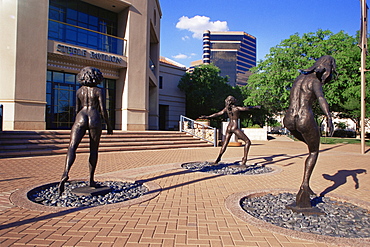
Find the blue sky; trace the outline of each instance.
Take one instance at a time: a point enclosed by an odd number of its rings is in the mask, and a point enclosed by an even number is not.
[[[350,35],[355,35],[360,28],[360,0],[354,0],[187,0],[183,1],[177,0],[159,0],[162,12],[161,27],[161,55],[171,59],[188,67],[191,61],[202,59],[202,40],[199,36],[206,28],[215,31],[243,31],[257,37],[257,61],[264,58],[270,48],[275,46],[295,33],[303,34],[309,32],[315,32],[319,29],[328,30],[336,33],[342,30]]]

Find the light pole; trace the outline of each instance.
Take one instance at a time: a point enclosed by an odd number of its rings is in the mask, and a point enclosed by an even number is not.
[[[361,74],[361,153],[365,155],[365,127],[366,105],[366,79],[365,74],[366,68],[366,64],[367,42],[367,7],[366,0],[360,0],[361,2],[361,42],[360,46],[361,50],[361,69],[360,67]]]

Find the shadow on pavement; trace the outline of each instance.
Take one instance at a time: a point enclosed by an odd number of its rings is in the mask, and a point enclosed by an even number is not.
[[[302,154],[291,156],[287,154],[278,154],[269,156],[253,158],[254,159],[248,159],[248,161],[259,159],[263,159],[266,161],[260,163],[264,165],[274,164],[278,162],[280,162],[296,158],[302,158],[307,156],[308,154],[309,153],[304,153]],[[347,144],[341,144],[330,147],[323,149],[320,150],[320,153],[328,151],[345,145]],[[284,166],[294,165],[293,164],[295,163],[290,163],[285,165]],[[279,157],[284,157],[284,158],[277,160],[275,159]]]
[[[360,185],[359,182],[357,175],[360,174],[368,172],[364,169],[357,169],[355,170],[339,170],[336,174],[332,175],[326,174],[321,175],[327,180],[335,182],[334,183],[334,184],[328,187],[322,192],[321,191],[320,196],[324,196],[328,193],[336,189],[340,186],[345,184],[347,181],[347,177],[352,177],[353,180],[355,184],[355,189],[358,189]]]
[[[0,182],[5,182],[17,180],[26,179],[32,178],[30,177],[19,177],[21,178],[16,178],[6,179],[0,180]]]
[[[55,217],[58,217],[66,215],[70,213],[71,213],[83,210],[86,208],[82,207],[80,208],[75,208],[69,209],[62,211],[41,216],[33,218],[22,220],[6,224],[4,224],[0,225],[0,230],[3,230],[8,228],[17,227],[24,225],[29,224],[40,221],[45,220],[51,219]]]

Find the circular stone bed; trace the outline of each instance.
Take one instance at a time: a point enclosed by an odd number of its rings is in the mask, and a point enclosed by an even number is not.
[[[213,164],[215,163],[204,161],[206,162],[195,162],[185,163],[181,165],[182,168],[187,169],[194,171],[204,172],[217,174],[222,175],[255,175],[269,173],[273,172],[274,170],[273,168],[262,165],[257,164],[253,164],[249,165],[247,162],[247,168],[239,167],[239,162],[229,163],[223,163]]]
[[[294,212],[285,207],[295,202],[296,198],[296,193],[286,190],[265,190],[267,191],[244,192],[236,193],[228,197],[225,202],[228,210],[234,215],[248,223],[267,230],[295,238],[319,242],[325,242],[342,246],[370,246],[370,204],[356,199],[351,199],[333,195],[329,197],[316,197],[311,200],[312,205],[318,208],[326,214],[322,215],[306,215]]]
[[[68,211],[85,210],[89,211],[94,210],[107,210],[129,206],[142,203],[155,198],[161,191],[161,187],[156,183],[150,181],[142,183],[137,183],[130,178],[126,178],[111,176],[103,176],[96,179],[95,182],[101,186],[109,186],[110,190],[109,193],[101,195],[82,195],[76,196],[71,190],[78,187],[87,185],[84,179],[72,180],[65,183],[65,190],[59,198],[57,188],[59,182],[54,182],[47,184],[36,185],[23,188],[17,190],[12,193],[9,198],[12,204],[26,209],[47,212],[57,212]]]
[[[82,181],[65,182],[65,190],[61,196],[58,195],[58,183],[55,183],[42,186],[29,191],[27,195],[29,200],[46,206],[65,207],[92,207],[117,203],[136,198],[141,196],[148,192],[148,188],[141,184],[136,183],[112,181],[96,182],[97,186],[101,187],[105,186],[110,188],[109,192],[103,195],[77,195],[71,191],[76,188],[87,187],[89,183]]]
[[[246,212],[259,219],[278,226],[294,230],[335,237],[354,238],[370,238],[370,214],[368,210],[347,202],[342,202],[326,197],[316,197],[311,200],[312,204],[325,213],[324,215],[304,215],[301,213],[296,213],[285,207],[295,202],[296,194],[290,193],[281,193],[276,195],[270,194],[257,197],[249,197],[242,199],[240,203],[242,207]]]

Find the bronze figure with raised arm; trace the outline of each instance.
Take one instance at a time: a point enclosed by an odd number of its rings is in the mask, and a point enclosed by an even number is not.
[[[315,100],[317,100],[324,114],[326,115],[327,125],[330,135],[333,133],[333,125],[331,115],[329,110],[329,106],[324,96],[322,86],[331,80],[334,74],[336,74],[336,66],[335,59],[332,57],[327,55],[320,58],[315,62],[313,66],[305,70],[301,70],[301,75],[298,76],[292,86],[290,94],[290,105],[286,112],[286,115],[283,121],[285,126],[297,139],[302,141],[308,146],[309,154],[305,162],[303,181],[298,192],[296,200],[296,207],[301,208],[311,208],[310,195],[314,195],[314,192],[310,189],[309,181],[317,160],[319,152],[320,136],[320,129],[315,121],[312,106]]]
[[[226,136],[217,159],[216,158],[215,164],[218,164],[228,145],[233,134],[234,134],[245,142],[244,152],[244,156],[241,163],[241,167],[247,167],[246,164],[251,142],[250,140],[238,126],[238,122],[239,116],[241,111],[247,111],[254,108],[260,108],[260,106],[252,106],[248,107],[236,106],[236,99],[232,96],[228,96],[225,100],[225,108],[219,112],[213,114],[208,116],[201,116],[200,119],[206,119],[220,116],[227,113],[229,119],[229,123],[226,130]]]
[[[65,163],[65,168],[58,190],[59,195],[63,194],[65,182],[69,179],[68,175],[72,165],[75,161],[77,148],[87,130],[89,130],[90,145],[89,168],[89,186],[95,187],[94,176],[98,158],[98,150],[102,129],[101,114],[107,125],[107,130],[108,134],[113,134],[113,131],[109,121],[105,103],[105,98],[101,89],[96,86],[101,83],[103,79],[102,74],[99,69],[91,67],[84,67],[77,76],[78,81],[82,84],[82,87],[77,90],[76,97],[76,118],[71,130],[70,142]]]

